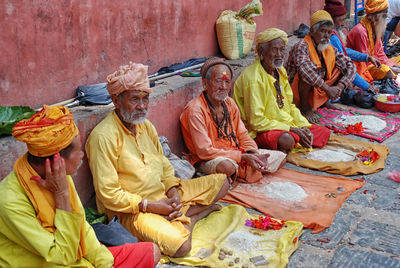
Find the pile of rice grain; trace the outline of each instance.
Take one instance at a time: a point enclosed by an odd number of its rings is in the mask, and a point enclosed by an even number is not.
[[[229,248],[234,250],[238,252],[243,251],[256,250],[258,247],[258,242],[263,239],[263,237],[252,233],[246,228],[247,229],[241,229],[230,233],[226,239],[227,243],[226,246]]]
[[[326,149],[321,149],[313,151],[308,153],[306,157],[308,159],[316,160],[326,162],[330,162],[351,161],[355,159],[356,159],[356,155],[358,154],[352,151],[340,148],[336,150]]]
[[[302,187],[295,183],[291,182],[272,182],[263,188],[263,192],[266,197],[270,198],[279,199],[285,201],[294,201],[299,202],[301,201],[308,196],[306,192],[304,191]]]
[[[387,124],[385,123],[387,122],[375,116],[369,115],[358,115],[354,116],[347,116],[345,120],[339,122],[345,126],[349,125],[353,125],[357,123],[362,122],[363,127],[371,132],[378,132],[385,128]]]

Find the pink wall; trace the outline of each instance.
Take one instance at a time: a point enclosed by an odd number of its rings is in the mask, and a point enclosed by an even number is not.
[[[36,108],[45,103],[50,104],[74,97],[77,85],[104,82],[107,75],[115,70],[121,64],[125,64],[131,60],[148,64],[152,74],[160,67],[191,58],[218,54],[214,24],[219,14],[226,9],[237,10],[250,0],[177,0],[173,1],[145,0],[84,0],[63,0],[57,1],[33,0],[3,0],[0,6],[1,29],[0,34],[1,59],[0,70],[0,106],[27,105]],[[258,25],[258,31],[273,26],[292,32],[301,22],[308,23],[310,14],[323,6],[323,0],[261,0],[264,7],[264,15],[255,19]]]

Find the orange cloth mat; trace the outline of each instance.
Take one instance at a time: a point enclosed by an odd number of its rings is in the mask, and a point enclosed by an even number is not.
[[[279,219],[303,222],[305,228],[313,228],[312,233],[318,233],[329,227],[333,221],[337,212],[347,197],[356,190],[362,187],[364,182],[339,177],[321,176],[313,175],[282,168],[274,174],[265,176],[259,183],[247,184],[240,183],[225,196],[221,201],[242,205],[246,207],[253,208],[263,213]],[[263,188],[271,182],[290,182],[295,183],[304,189],[307,195],[301,202],[287,201],[267,197],[263,192]]]
[[[370,166],[366,165],[358,158],[352,161],[328,162],[304,158],[304,156],[308,154],[308,152],[304,152],[288,153],[287,162],[300,166],[325,172],[347,176],[361,174],[372,174],[384,169],[387,156],[389,154],[389,150],[387,146],[370,143],[334,135],[331,135],[327,143],[323,149],[345,149],[359,153],[366,149],[372,149],[379,154],[380,158]],[[314,151],[319,150],[314,147]]]

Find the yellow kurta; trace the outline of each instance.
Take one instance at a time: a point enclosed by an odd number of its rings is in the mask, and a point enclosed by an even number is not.
[[[85,221],[85,238],[87,253],[81,260],[77,260],[77,255],[80,238],[80,231],[83,215],[75,213],[70,213],[66,211],[57,209],[55,213],[55,223],[56,231],[52,233],[44,229],[37,220],[35,211],[28,197],[22,188],[18,180],[16,173],[12,171],[0,184],[0,267],[56,267],[60,266],[77,267],[112,267],[114,260],[112,254],[107,248],[99,243],[91,226]]]
[[[241,112],[241,117],[247,128],[251,137],[254,138],[260,133],[275,129],[289,131],[290,127],[310,127],[311,125],[304,116],[302,116],[300,111],[293,103],[293,94],[288,80],[286,71],[283,67],[279,68],[280,80],[280,85],[283,97],[284,105],[282,109],[279,108],[276,100],[277,96],[276,90],[274,86],[276,79],[265,71],[258,58],[250,66],[245,69],[236,81],[234,87],[234,98]]]
[[[173,255],[189,237],[191,233],[183,226],[190,223],[190,219],[185,216],[180,217],[171,222],[158,215],[150,213],[139,213],[138,204],[144,199],[151,201],[157,201],[167,198],[166,193],[172,186],[178,186],[181,201],[184,205],[181,211],[185,213],[191,204],[197,203],[205,205],[211,204],[220,189],[226,176],[218,174],[187,181],[182,181],[174,176],[174,169],[164,155],[154,126],[147,120],[142,124],[136,125],[136,135],[129,131],[122,123],[115,112],[111,112],[92,132],[86,144],[86,150],[95,188],[98,210],[107,213],[109,217],[117,215],[122,225],[126,228],[141,241],[150,241],[156,243],[164,254]]]

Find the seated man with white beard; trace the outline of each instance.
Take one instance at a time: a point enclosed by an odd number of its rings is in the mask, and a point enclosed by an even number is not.
[[[361,73],[368,70],[374,80],[380,80],[384,78],[395,78],[394,73],[400,72],[400,67],[398,63],[387,57],[384,51],[383,45],[381,40],[384,35],[386,26],[386,21],[388,9],[388,0],[367,0],[365,3],[365,10],[367,14],[349,33],[347,36],[347,42],[346,46],[359,52],[367,54],[375,57],[383,64],[378,68],[371,64],[357,64],[357,71]]]
[[[212,212],[222,208],[216,202],[225,195],[230,185],[225,175],[218,174],[182,181],[174,176],[174,169],[164,155],[156,130],[150,121],[146,119],[151,92],[146,65],[130,63],[107,77],[107,89],[116,108],[93,129],[86,143],[86,150],[93,179],[98,211],[107,213],[108,217],[118,216],[120,223],[141,241],[153,242],[158,245],[162,253],[170,256],[181,257],[187,254],[191,248],[191,232],[196,222]]]
[[[339,52],[329,43],[333,28],[333,21],[329,13],[323,10],[319,10],[312,15],[310,25],[310,33],[302,40],[295,44],[291,50],[286,65],[289,81],[292,87],[295,104],[299,107],[303,115],[312,123],[317,123],[319,120],[314,110],[324,105],[330,108],[338,108],[328,102],[329,99],[333,100],[340,96],[341,92],[351,84],[355,77],[356,72],[356,68],[351,59]]]
[[[286,45],[288,41],[287,34],[282,30],[275,28],[270,28],[258,34],[256,38],[257,45],[256,48],[258,55],[257,59],[248,67],[244,70],[235,83],[234,92],[234,98],[240,110],[241,117],[251,136],[260,148],[278,150],[286,152],[296,147],[300,144],[308,148],[312,146],[319,147],[324,147],[330,136],[330,131],[324,127],[310,124],[293,103],[293,96],[292,92],[283,63],[285,55]]]
[[[330,44],[338,50],[338,51],[351,58],[354,63],[358,66],[365,66],[369,63],[379,68],[380,66],[380,61],[374,57],[370,55],[356,51],[350,48],[346,48],[345,46],[347,39],[346,35],[342,31],[345,24],[345,19],[347,11],[344,5],[338,0],[326,0],[324,10],[328,12],[332,16],[334,23],[334,29],[331,36],[330,40]],[[364,90],[370,90],[378,92],[379,90],[378,88],[372,85],[373,79],[367,68],[362,69],[356,68],[363,71],[359,73],[357,72],[354,80],[353,81],[353,85]]]

